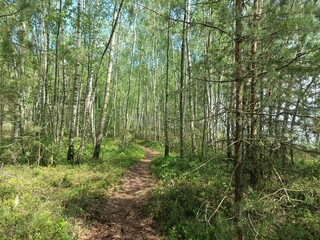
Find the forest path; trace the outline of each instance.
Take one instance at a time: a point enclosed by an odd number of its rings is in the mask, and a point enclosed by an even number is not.
[[[146,158],[141,160],[136,164],[131,167],[120,184],[116,189],[109,189],[107,199],[102,205],[103,211],[101,209],[99,216],[93,217],[89,229],[80,236],[80,239],[105,239],[156,240],[161,239],[157,230],[156,230],[152,221],[147,215],[146,209],[149,201],[150,192],[156,183],[156,179],[152,177],[149,168],[151,159],[160,154],[147,148],[146,149]]]

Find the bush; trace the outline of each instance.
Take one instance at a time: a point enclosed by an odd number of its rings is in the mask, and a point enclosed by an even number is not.
[[[223,163],[223,155],[211,159],[205,163],[199,158],[195,156],[191,158],[181,161],[179,157],[171,157],[167,158],[161,157],[155,159],[152,163],[152,170],[155,175],[161,178],[161,183],[154,193],[153,198],[153,203],[150,207],[150,211],[155,221],[159,223],[164,233],[171,239],[232,239],[233,235],[233,225],[228,218],[232,217],[229,210],[232,204],[232,198],[226,197],[217,214],[210,218],[210,217],[220,203],[222,196],[230,195],[231,188],[228,182],[228,175],[224,174],[230,165]]]
[[[1,218],[0,223],[0,239],[74,239],[71,229],[72,229],[70,224],[62,215],[60,207],[55,208],[47,202],[45,198],[40,196],[35,196],[31,193],[26,193],[20,196],[18,195],[2,200],[0,211]]]
[[[3,166],[0,171],[0,239],[76,239],[79,232],[79,224],[74,223],[89,220],[91,215],[98,219],[102,209],[98,208],[105,202],[107,189],[117,184],[129,166],[144,157],[144,149],[135,144],[129,144],[127,148],[122,154],[116,142],[106,140],[103,145],[101,157],[101,161],[94,161],[89,158],[89,151],[85,150],[82,155],[88,157],[88,159],[83,159],[79,165],[71,165],[65,161],[66,152],[62,152],[55,156],[55,165],[46,167],[34,165],[29,166],[25,165],[18,166],[8,165]],[[64,148],[58,146],[54,151]]]
[[[161,179],[160,183],[153,196],[153,203],[150,207],[150,211],[154,219],[160,226],[165,235],[170,239],[236,239],[234,224],[234,204],[233,177],[234,165],[225,159],[223,155],[219,154],[206,160],[202,160],[196,156],[182,160],[178,157],[159,157],[152,162],[152,172]],[[244,185],[245,193],[240,205],[241,213],[240,222],[246,239],[320,239],[320,195],[319,162],[311,161],[306,161],[278,170],[281,180],[277,174],[261,180],[258,190],[253,190],[249,185]],[[243,177],[248,177],[245,172]]]

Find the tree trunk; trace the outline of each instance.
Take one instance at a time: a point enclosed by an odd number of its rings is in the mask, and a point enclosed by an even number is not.
[[[168,23],[167,28],[168,26],[167,33],[167,42],[166,61],[166,71],[165,90],[165,96],[164,115],[164,133],[165,143],[164,156],[167,157],[169,156],[170,147],[169,142],[169,135],[168,130],[169,132],[168,125],[168,111],[169,91],[169,75],[170,49],[171,29],[170,11],[171,11],[170,7],[169,6],[168,15]]]
[[[55,49],[54,70],[54,78],[53,95],[52,110],[53,108],[52,117],[52,133],[53,141],[56,142],[58,141],[59,118],[59,116],[60,111],[58,107],[59,103],[60,96],[59,91],[60,81],[59,70],[59,66],[60,60],[59,62],[60,34],[61,25],[62,19],[61,21],[62,13],[62,0],[58,0],[60,1],[57,1],[57,5],[59,5],[59,15],[57,23],[57,32],[55,37],[56,43]]]
[[[135,16],[133,30],[134,37],[133,41],[131,57],[130,72],[129,74],[128,87],[126,102],[125,109],[125,113],[124,118],[125,116],[125,122],[123,132],[124,130],[122,140],[121,149],[124,150],[127,139],[127,136],[126,136],[129,129],[129,105],[131,90],[131,85],[133,74],[134,60],[135,56],[136,40],[136,25],[137,17],[137,13],[136,11]]]
[[[66,66],[66,62],[64,58],[62,65],[62,70],[63,74],[62,79],[63,80],[62,87],[62,93],[61,108],[60,125],[60,130],[59,135],[60,139],[62,139],[64,138],[65,122],[66,122],[65,117],[65,113],[67,98],[67,79]]]
[[[185,49],[187,34],[187,23],[186,23],[188,11],[189,0],[185,0],[184,3],[184,19],[183,24],[182,41],[181,52],[180,71],[180,75],[179,104],[179,113],[180,127],[179,125],[180,131],[180,158],[183,159],[184,157],[184,96],[183,92],[184,92],[185,72]]]
[[[106,79],[105,90],[105,92],[103,104],[102,115],[100,121],[100,128],[98,132],[98,136],[96,138],[95,146],[93,156],[94,159],[99,159],[100,152],[101,148],[101,144],[103,139],[105,135],[106,127],[106,123],[107,111],[110,93],[110,86],[112,74],[113,66],[114,40],[114,36],[112,36],[110,43],[109,60],[108,71]],[[118,17],[118,14],[117,7],[115,4],[113,19],[113,27],[116,28],[116,21]]]
[[[189,105],[191,117],[190,123],[191,137],[191,153],[192,155],[196,153],[196,146],[195,125],[195,113],[194,109],[193,92],[193,86],[194,88],[192,77],[192,69],[191,56],[189,42],[189,36],[188,36],[190,25],[190,2],[188,1],[186,12],[186,21],[187,23],[185,27],[186,27],[185,45],[186,51],[187,57],[186,55],[187,61],[187,81],[189,85]]]
[[[210,104],[208,88],[209,83],[211,79],[211,67],[209,64],[210,55],[210,51],[212,35],[211,31],[209,31],[207,38],[204,55],[205,55],[205,66],[206,66],[205,70],[205,74],[206,78],[209,81],[204,81],[203,86],[203,94],[204,98],[203,103],[203,110],[204,120],[202,132],[202,146],[201,155],[204,160],[206,150],[208,146],[208,135],[209,123],[208,125],[209,120]],[[210,8],[208,19],[210,19],[211,13],[212,10]]]
[[[119,71],[119,66],[116,72],[113,87],[113,139],[116,140],[117,138],[117,129],[118,125],[117,124],[118,120],[117,105],[117,86]]]
[[[257,151],[258,151],[256,143],[257,141],[257,112],[256,114],[257,109],[256,88],[257,75],[256,72],[256,61],[257,45],[256,36],[251,44],[251,73],[250,102],[250,117],[251,121],[250,132],[250,145],[249,149],[251,166],[250,175],[250,183],[255,189],[259,180],[259,169],[257,156]],[[254,14],[252,26],[255,31],[258,27],[259,7],[259,0],[254,0]]]
[[[157,49],[157,40],[155,36],[155,34],[153,38],[152,57],[152,92],[153,112],[153,129],[154,127],[153,136],[153,141],[156,142],[157,140],[157,99],[156,94],[157,94],[156,90],[157,84],[157,53],[156,55]],[[154,21],[155,23],[155,18]]]
[[[243,238],[243,231],[240,222],[241,213],[240,206],[240,202],[243,195],[242,182],[243,154],[242,150],[243,142],[243,111],[244,107],[243,104],[244,88],[244,84],[243,79],[241,75],[241,70],[242,60],[241,53],[242,31],[242,0],[236,0],[235,5],[236,20],[235,33],[234,43],[235,49],[234,53],[235,65],[235,71],[236,93],[236,105],[235,109],[236,113],[236,118],[235,141],[235,194],[236,214],[235,216],[237,232],[237,239],[242,240]]]
[[[139,137],[140,127],[140,109],[141,87],[141,77],[142,79],[141,72],[141,68],[139,68],[138,71],[137,91],[137,95],[136,110],[136,115],[135,132],[135,138],[137,138]],[[139,62],[141,65],[142,60],[140,56],[140,60]]]
[[[73,86],[73,100],[72,107],[71,120],[69,132],[69,145],[67,157],[67,160],[71,162],[72,163],[74,163],[75,159],[74,158],[75,153],[74,149],[74,145],[76,130],[76,126],[78,110],[78,103],[80,91],[79,86],[80,88],[80,63],[78,58],[77,61],[75,68],[75,74]],[[76,46],[79,51],[81,47],[81,1],[83,0],[78,0],[77,13],[77,33]]]

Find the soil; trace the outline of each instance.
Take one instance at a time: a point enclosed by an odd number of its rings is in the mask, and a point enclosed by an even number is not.
[[[147,208],[149,201],[150,193],[155,185],[157,180],[151,176],[149,166],[152,158],[159,154],[147,148],[146,149],[146,157],[133,166],[131,167],[118,187],[114,189],[109,190],[107,198],[96,207],[99,211],[93,214],[87,231],[86,231],[79,236],[79,239],[106,239],[147,240],[156,240],[161,239],[159,234],[151,218],[147,216]]]

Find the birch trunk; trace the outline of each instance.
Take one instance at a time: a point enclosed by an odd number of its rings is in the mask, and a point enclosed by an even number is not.
[[[169,132],[168,123],[168,111],[169,91],[169,67],[170,57],[169,59],[170,51],[170,47],[171,31],[170,12],[170,8],[169,6],[168,18],[167,35],[167,39],[166,64],[166,71],[165,90],[165,95],[164,114],[164,137],[165,143],[164,156],[167,157],[169,156],[170,145],[169,144],[169,135],[168,130]]]
[[[75,74],[73,88],[73,98],[72,109],[70,126],[69,135],[69,145],[68,149],[67,160],[73,163],[75,162],[74,156],[75,154],[74,149],[74,145],[75,137],[77,126],[76,126],[78,110],[78,104],[80,91],[79,86],[80,88],[80,62],[78,58],[77,61],[75,68]],[[82,4],[81,0],[78,0],[77,13],[77,35],[76,46],[78,50],[81,48],[81,4]]]
[[[106,126],[107,111],[110,93],[110,86],[112,75],[113,66],[114,54],[114,36],[112,36],[110,41],[109,60],[108,71],[106,79],[105,88],[105,93],[103,103],[102,115],[100,121],[100,127],[98,132],[98,136],[96,138],[95,146],[93,156],[94,159],[99,159],[100,154],[101,150],[101,144],[104,137],[105,136]],[[116,21],[118,17],[118,13],[116,5],[114,9],[113,21],[114,29],[116,26]]]
[[[180,75],[179,104],[179,113],[180,127],[179,125],[180,131],[180,158],[183,159],[184,157],[184,92],[185,72],[185,58],[187,31],[187,20],[188,10],[189,0],[185,0],[184,3],[184,19],[183,24],[182,41],[181,52],[180,71],[181,71]]]
[[[128,85],[127,97],[126,99],[125,112],[124,116],[125,118],[123,134],[122,140],[121,149],[124,150],[127,140],[127,133],[129,129],[129,105],[131,90],[132,81],[133,73],[133,69],[135,54],[136,40],[137,36],[136,32],[137,12],[135,14],[133,29],[133,32],[134,36],[131,55],[131,60],[129,76]]]

